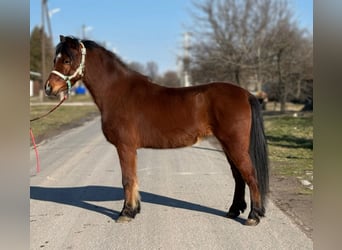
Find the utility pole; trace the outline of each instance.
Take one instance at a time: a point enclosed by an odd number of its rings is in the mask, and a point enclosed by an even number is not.
[[[50,17],[48,9],[47,4],[45,4],[45,13],[47,22],[48,32],[48,36],[51,41],[52,41],[52,31]]]
[[[42,83],[44,83],[44,81],[46,78],[46,57],[45,50],[46,52],[45,43],[45,14],[46,8],[45,8],[47,0],[42,0],[41,11],[41,34],[41,71]],[[40,102],[41,101],[43,101],[44,94],[42,88],[40,88],[39,95]]]
[[[81,30],[81,34],[82,32],[81,37],[82,39],[86,39],[88,38],[87,36],[87,32],[93,30],[93,27],[91,26],[87,26],[84,24],[83,23]]]
[[[82,27],[82,39],[85,39],[86,37],[86,25],[83,24]]]
[[[50,18],[51,15],[61,10],[59,8],[55,9],[50,13],[49,12],[47,4],[48,0],[41,0],[41,78],[43,83],[46,79],[47,78],[46,67],[46,43],[47,43],[46,39],[50,40],[49,41],[49,44],[53,44],[53,38],[51,25]],[[44,92],[42,87],[39,93],[40,101],[43,101],[44,96]],[[53,48],[52,47],[47,49],[51,50],[48,54],[53,53]],[[47,26],[48,30],[48,35],[46,36],[45,30]]]
[[[191,85],[190,82],[190,58],[191,40],[191,34],[190,32],[186,32],[184,33],[183,48],[183,82],[185,87],[187,87]]]
[[[61,9],[59,8],[55,8],[49,11],[47,5],[46,6],[46,16],[48,23],[49,34],[49,38],[51,42],[52,45],[53,43],[53,35],[51,25],[51,20],[53,15],[59,12],[60,12]]]

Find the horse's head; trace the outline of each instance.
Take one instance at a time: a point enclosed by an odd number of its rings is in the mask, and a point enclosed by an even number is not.
[[[47,95],[57,95],[63,92],[70,91],[71,87],[78,81],[81,80],[84,72],[86,50],[83,44],[80,40],[74,38],[68,37],[60,36],[60,42],[57,46],[54,61],[54,68],[46,81],[45,86],[45,91]]]

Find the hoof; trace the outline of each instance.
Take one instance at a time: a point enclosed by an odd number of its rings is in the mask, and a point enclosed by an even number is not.
[[[227,214],[227,217],[232,219],[236,218],[241,214],[238,212],[233,212],[229,211]]]
[[[141,208],[140,207],[140,203],[138,200],[138,206],[135,208],[133,208],[124,204],[124,206],[121,212],[120,213],[119,218],[115,221],[118,223],[124,223],[129,222],[135,218],[136,214],[140,212]]]
[[[259,218],[254,218],[256,219],[252,218],[254,219],[251,218],[248,218],[245,223],[245,225],[250,226],[255,226],[259,224],[260,220]]]
[[[242,201],[234,202],[236,203],[232,204],[227,214],[227,217],[232,219],[237,218],[240,214],[244,212],[247,206],[245,201],[243,199]]]
[[[133,218],[126,216],[123,215],[119,216],[119,217],[116,221],[116,223],[126,223],[130,222]]]

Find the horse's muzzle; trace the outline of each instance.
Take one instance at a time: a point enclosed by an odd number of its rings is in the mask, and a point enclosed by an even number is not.
[[[45,85],[45,92],[47,96],[50,96],[52,91],[52,89],[49,83],[49,81],[47,81]]]

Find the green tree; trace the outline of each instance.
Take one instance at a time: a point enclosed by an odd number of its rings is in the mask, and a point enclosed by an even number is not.
[[[41,50],[42,45],[41,40],[42,42],[42,29],[36,26],[32,31],[30,37],[30,70],[35,72],[42,73],[42,48]],[[44,31],[45,41],[45,70],[46,68],[45,76],[50,71],[51,71],[53,64],[54,53],[53,51],[54,47],[51,40],[46,34]],[[40,79],[36,77],[35,79]],[[34,78],[33,75],[32,78]]]

